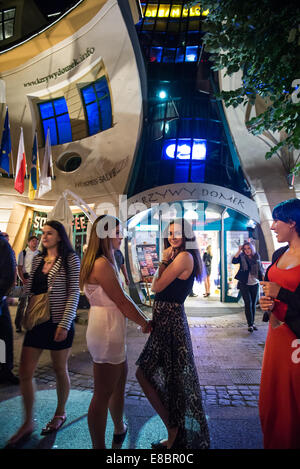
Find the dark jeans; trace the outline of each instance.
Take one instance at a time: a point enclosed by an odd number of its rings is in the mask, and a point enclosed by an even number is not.
[[[9,309],[6,300],[3,300],[1,304],[0,325],[0,338],[5,342],[6,352],[6,363],[1,365],[2,367],[7,369],[12,370],[13,366],[13,331],[11,319]]]
[[[253,285],[248,285],[244,283],[240,282],[239,283],[240,291],[245,304],[245,313],[248,325],[248,327],[253,326],[254,320],[255,319],[256,305],[258,300],[259,288],[259,284]]]

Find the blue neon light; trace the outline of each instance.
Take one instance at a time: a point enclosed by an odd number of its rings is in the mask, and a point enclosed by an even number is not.
[[[177,143],[175,139],[170,139],[165,141],[163,149],[163,159],[174,159],[175,157],[179,160],[206,160],[206,140],[194,139],[177,139]]]

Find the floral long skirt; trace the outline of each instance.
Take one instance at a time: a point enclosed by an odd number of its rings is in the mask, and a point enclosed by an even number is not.
[[[183,305],[164,301],[155,301],[153,308],[153,329],[147,342],[141,354],[136,363],[152,386],[154,387],[169,415],[169,426],[184,429],[181,433],[184,440],[180,442],[181,446],[188,449],[209,449],[210,442],[208,426],[202,404],[201,392],[195,364],[190,333]]]

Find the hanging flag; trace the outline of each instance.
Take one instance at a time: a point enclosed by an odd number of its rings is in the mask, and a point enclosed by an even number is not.
[[[39,198],[52,189],[52,183],[51,178],[53,169],[51,147],[50,133],[50,129],[48,127],[44,156],[41,166],[40,181],[39,191],[38,196]]]
[[[30,173],[29,183],[28,196],[30,200],[34,199],[39,186],[39,163],[38,150],[37,137],[37,133],[35,133],[33,144],[32,155],[32,159]]]
[[[21,131],[20,136],[18,152],[16,169],[15,182],[15,188],[21,195],[24,191],[24,181],[26,173],[26,161],[24,143],[23,129],[21,126]]]
[[[9,167],[10,155],[12,151],[11,144],[10,128],[9,121],[8,108],[6,108],[6,113],[3,132],[2,136],[0,154],[0,169],[2,169],[8,173],[9,176]]]

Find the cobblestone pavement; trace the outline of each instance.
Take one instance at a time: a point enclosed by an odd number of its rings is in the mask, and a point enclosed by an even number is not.
[[[201,386],[203,402],[209,406],[234,407],[258,407],[258,402],[260,375],[267,325],[261,321],[261,313],[257,312],[257,320],[258,330],[251,334],[247,330],[245,323],[244,314],[240,312],[216,317],[199,317],[189,316],[187,307],[187,313],[193,345],[196,365]],[[87,310],[82,310],[78,312],[75,338],[69,363],[69,369],[72,389],[93,391],[93,372],[91,359],[86,348],[85,335],[87,320]],[[135,377],[135,362],[147,338],[141,334],[133,323],[129,322],[127,335],[128,339],[128,357],[129,371],[126,389],[126,398],[132,400],[142,400],[146,399]],[[36,384],[42,388],[49,387],[55,388],[55,378],[48,352],[44,352],[35,374]],[[14,373],[18,373],[18,365],[23,338],[23,334],[14,333],[15,363]],[[151,315],[151,308],[144,307],[145,314]],[[14,321],[15,307],[11,307],[12,322]]]
[[[257,314],[258,331],[251,334],[247,331],[243,313],[234,313],[216,318],[212,317],[188,317],[194,350],[195,360],[201,386],[203,401],[205,405],[227,407],[258,407],[258,402],[260,375],[260,371],[267,328],[267,324],[261,322],[261,313]],[[73,389],[93,391],[93,377],[92,364],[85,343],[85,333],[87,321],[87,311],[81,311],[78,315],[75,338],[69,364],[71,384]],[[143,347],[146,337],[141,334],[133,323],[128,324],[128,353],[129,373],[126,388],[126,398],[137,401],[146,399],[140,387],[135,378],[135,361]],[[38,366],[35,377],[37,385],[43,387],[55,388],[55,378],[50,359],[44,358]],[[15,333],[15,345],[18,355],[21,349],[22,335]],[[150,315],[150,308],[144,308],[145,312]],[[17,359],[14,372],[18,372]]]
[[[240,406],[257,407],[258,403],[259,385],[209,385],[205,386],[201,386],[202,396],[204,404],[208,405],[225,406]],[[88,390],[93,390],[93,377],[70,371],[71,389]],[[50,388],[55,388],[55,377],[51,365],[48,365],[37,368],[36,377],[37,384],[46,385]],[[137,400],[147,399],[146,398],[139,385],[135,380],[128,380],[127,382],[125,394],[127,398]]]

